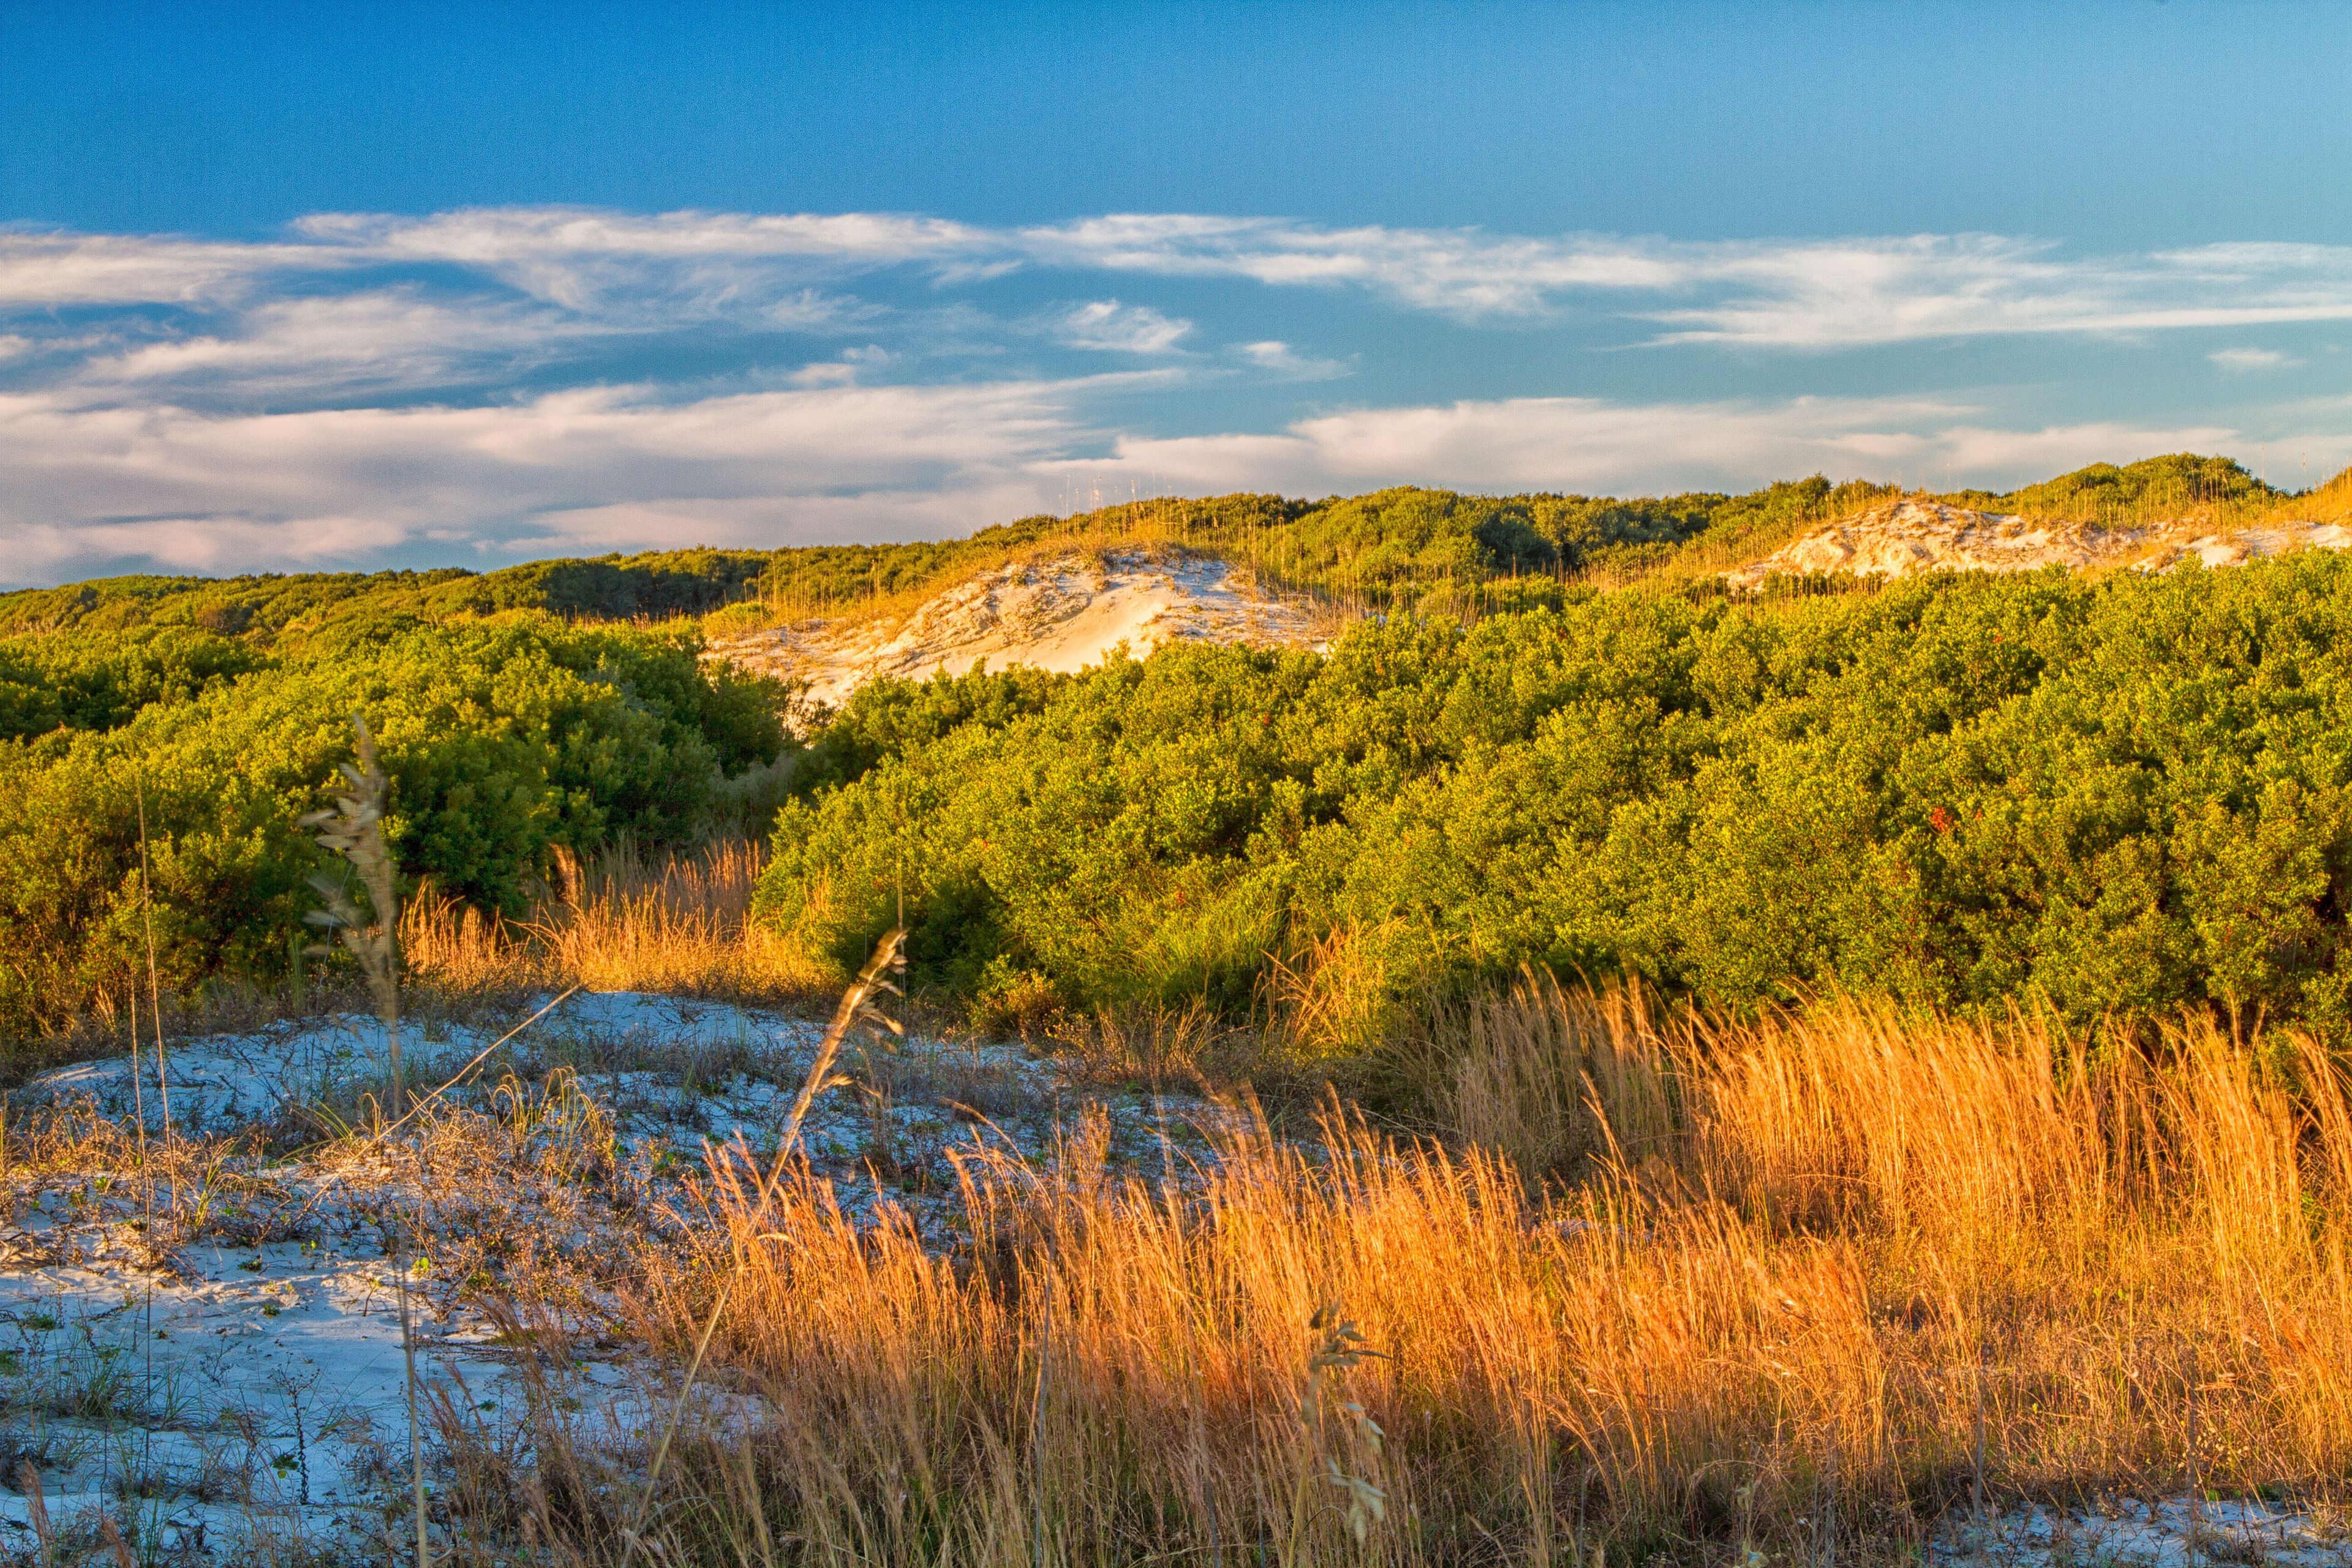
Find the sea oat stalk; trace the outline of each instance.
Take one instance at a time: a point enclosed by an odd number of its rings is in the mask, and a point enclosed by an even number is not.
[[[373,739],[362,716],[353,715],[358,764],[344,763],[340,771],[351,792],[337,795],[335,806],[305,815],[300,824],[320,828],[318,844],[344,857],[358,871],[370,906],[365,918],[351,899],[346,886],[320,871],[310,879],[327,905],[305,915],[308,922],[334,931],[359,962],[373,996],[386,1036],[394,1125],[404,1120],[404,1083],[400,1051],[399,994],[395,938],[399,920],[394,869],[382,827],[390,783],[379,765]],[[394,1269],[401,1323],[411,1452],[415,1553],[418,1568],[428,1568],[429,1552],[415,1366],[414,1321],[404,1247],[394,1231]]]
[[[818,1094],[844,1081],[833,1072],[843,1044],[853,1029],[865,1026],[901,1035],[901,1026],[876,1006],[876,998],[883,994],[904,994],[885,974],[903,971],[903,926],[886,933],[839,1003],[783,1124],[772,1163],[759,1190],[750,1220],[751,1234],[758,1234],[783,1177],[807,1113]],[[743,1271],[741,1255],[723,1284],[698,1335],[695,1350],[647,1470],[644,1489],[625,1537],[622,1568],[627,1568],[640,1542],[645,1520],[696,1380],[707,1358],[709,1344]]]

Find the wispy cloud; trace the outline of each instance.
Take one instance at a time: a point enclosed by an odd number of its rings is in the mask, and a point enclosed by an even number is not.
[[[578,310],[613,310],[649,293],[672,305],[709,312],[798,287],[810,277],[838,277],[927,260],[962,268],[998,246],[990,232],[941,219],[881,214],[750,215],[684,211],[651,216],[570,207],[505,207],[463,210],[418,218],[362,214],[316,215],[299,221],[294,230],[321,247],[382,262],[439,263],[478,270],[539,298]]]
[[[1344,412],[1297,421],[1279,433],[1119,440],[1113,461],[1073,466],[1115,478],[1150,477],[1179,489],[1245,487],[1315,495],[1400,483],[1423,483],[1479,490],[1511,489],[1612,493],[1749,488],[1767,479],[1814,472],[1982,484],[2013,483],[2095,460],[2119,460],[2228,441],[2235,433],[2221,426],[2142,427],[2106,422],[2021,429],[1984,424],[1980,409],[1933,399],[1801,398],[1773,402],[1621,403],[1591,398],[1532,398]]]
[[[2053,246],[1995,237],[1918,237],[1914,238],[1708,247],[1694,258],[1687,289],[1721,288],[1721,299],[1644,312],[1669,329],[1659,341],[1811,350],[1874,345],[1943,338],[2058,333],[2121,336],[2180,330],[2352,319],[2352,248],[2276,245],[2219,246],[2126,258],[2065,258]]]
[[[1166,353],[1194,330],[1191,321],[1167,316],[1148,306],[1124,306],[1116,299],[1087,303],[1056,315],[1051,324],[1057,340],[1069,347],[1148,355]]]
[[[1234,357],[1263,372],[1286,380],[1326,380],[1348,374],[1350,367],[1344,362],[1299,354],[1286,342],[1276,339],[1229,345],[1227,352]]]
[[[194,304],[244,297],[260,279],[273,273],[344,268],[362,258],[337,248],[305,243],[245,244],[140,236],[93,235],[0,226],[0,307],[37,307],[143,303]]]
[[[1010,229],[903,214],[751,215],[688,211],[650,216],[566,207],[500,207],[416,216],[322,214],[298,222],[289,241],[246,245],[162,237],[0,231],[0,301],[29,305],[234,299],[270,273],[431,264],[488,276],[533,298],[582,313],[713,313],[767,308],[821,281],[913,266],[950,287],[1021,268],[1248,281],[1264,287],[1359,290],[1406,308],[1475,321],[1539,321],[1581,310],[1651,324],[1653,342],[1818,349],[1957,337],[2063,332],[2108,335],[2352,318],[2352,247],[2252,242],[2113,256],[2074,256],[2048,242],[1998,236],[1928,236],[1701,243],[1593,235],[1521,237],[1467,228],[1329,227],[1278,218],[1158,214],[1117,215]]]
[[[85,359],[73,384],[88,395],[168,384],[253,393],[336,393],[345,396],[449,385],[550,359],[583,342],[604,340],[615,330],[600,321],[509,300],[472,298],[434,299],[407,287],[274,300],[237,315],[230,331],[136,343]]]
[[[2207,356],[2210,362],[2224,371],[2244,373],[2285,367],[2301,362],[2279,351],[2248,347],[2235,347],[2213,352]]]
[[[1325,228],[1284,220],[1178,215],[1121,215],[1018,231],[1017,239],[1033,262],[1066,268],[1181,277],[1235,277],[1271,286],[1362,287],[1410,306],[1465,317],[1532,316],[1575,294],[1674,287],[1680,271],[1675,260],[1640,242],[1581,237],[1549,239],[1491,236],[1475,229]]]

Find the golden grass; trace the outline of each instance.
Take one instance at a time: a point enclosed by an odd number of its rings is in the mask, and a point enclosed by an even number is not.
[[[751,919],[751,904],[764,860],[763,847],[751,841],[722,841],[698,852],[649,863],[624,851],[585,868],[569,856],[559,858],[557,883],[522,921],[499,921],[451,897],[425,893],[411,900],[403,921],[400,947],[414,975],[428,984],[458,991],[539,988],[576,984],[597,991],[638,990],[751,1000],[804,1000],[822,984],[815,968]]]
[[[2278,503],[2267,514],[2269,518],[2306,520],[2324,523],[2352,521],[2352,468],[2348,468],[2304,494]]]
[[[1462,1037],[1458,1109],[1551,1073],[1516,1123],[1536,1150],[1577,1149],[1577,1184],[1541,1197],[1496,1152],[1394,1142],[1335,1109],[1311,1148],[1242,1131],[1215,1166],[1178,1185],[1107,1166],[1099,1130],[1074,1137],[1046,1170],[970,1163],[971,1245],[941,1257],[900,1224],[860,1237],[823,1184],[803,1179],[757,1222],[751,1166],[719,1155],[689,1231],[709,1240],[693,1268],[647,1276],[646,1322],[676,1343],[719,1279],[742,1271],[711,1358],[727,1386],[759,1401],[750,1428],[687,1445],[654,1528],[661,1560],[836,1563],[1584,1563],[1760,1552],[1900,1554],[1970,1488],[1980,1422],[1986,1483],[1997,1499],[2179,1487],[2194,1379],[2207,1484],[2325,1489],[2352,1463],[2352,1113],[2341,1069],[2299,1038],[2242,1045],[2200,1027],[2150,1056],[2082,1057],[2031,1023],[1980,1026],[1848,1003],[1745,1025],[1654,1021],[1636,1005],[1532,985],[1487,1002]],[[496,1492],[551,1561],[611,1561],[619,1486],[551,1422],[541,1470]],[[1335,1302],[1378,1359],[1325,1361]]]

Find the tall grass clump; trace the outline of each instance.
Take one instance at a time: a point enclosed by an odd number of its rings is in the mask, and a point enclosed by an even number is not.
[[[1843,1002],[1732,1024],[1533,984],[1481,1003],[1470,1052],[1504,1059],[1461,1068],[1456,1110],[1488,1117],[1487,1092],[1531,1096],[1506,1132],[1556,1165],[1549,1186],[1478,1143],[1397,1141],[1334,1106],[1309,1143],[1281,1142],[1244,1117],[1190,1175],[1116,1167],[1099,1121],[1075,1130],[1044,1168],[979,1158],[964,1163],[970,1243],[945,1256],[899,1216],[861,1235],[830,1186],[803,1171],[762,1208],[758,1171],[720,1152],[700,1191],[709,1247],[694,1267],[647,1276],[647,1327],[683,1348],[721,1279],[735,1300],[709,1352],[714,1373],[750,1403],[680,1447],[653,1526],[670,1560],[821,1563],[1532,1563],[1908,1553],[1982,1474],[1993,1504],[2180,1486],[2193,1404],[2206,1486],[2326,1495],[2352,1462],[2352,1108],[2340,1068],[2297,1036],[2241,1043],[2200,1025],[2140,1052],[2089,1053],[2032,1021],[1979,1024]],[[616,1490],[583,1430],[542,1433],[543,1468],[504,1489],[552,1561],[604,1562],[617,1554]]]
[[[720,840],[698,849],[654,858],[626,847],[588,862],[560,852],[551,883],[520,919],[501,920],[452,896],[426,893],[412,901],[400,937],[411,970],[436,985],[461,992],[574,984],[598,991],[643,990],[679,994],[771,1000],[801,999],[813,991],[816,973],[777,936],[751,921],[751,902],[766,857],[761,846],[740,840]]]

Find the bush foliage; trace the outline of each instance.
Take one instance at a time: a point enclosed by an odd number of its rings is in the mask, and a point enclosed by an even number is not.
[[[903,885],[927,983],[974,1002],[1042,984],[1066,1006],[1208,1000],[1238,1013],[1277,986],[1340,986],[1374,1003],[1342,1014],[1367,1030],[1411,997],[1533,963],[1595,973],[1622,971],[1728,1004],[1829,986],[1969,1008],[2038,997],[2074,1022],[2200,1006],[2300,1020],[2340,1037],[2350,1023],[2344,917],[2352,835],[2352,560],[2310,553],[2231,571],[2086,582],[2063,575],[1930,577],[1865,593],[1773,602],[1693,601],[1655,591],[1598,593],[1471,626],[1398,616],[1351,630],[1328,656],[1185,646],[1071,677],[992,676],[868,686],[839,718],[831,779],[782,813],[761,902],[769,919],[845,966],[890,922]]]
[[[1206,552],[1369,615],[1328,657],[1189,647],[1066,678],[1021,670],[863,689],[796,751],[761,909],[815,956],[862,955],[908,893],[925,982],[992,1018],[1139,1002],[1309,1016],[1333,1047],[1370,1038],[1407,1000],[1533,963],[1644,978],[1728,1004],[1828,985],[1968,1007],[2039,996],[2074,1021],[2204,1005],[2352,1032],[2343,975],[2342,563],[2321,558],[2149,581],[1936,579],[1878,591],[1728,599],[1716,573],[1894,491],[1815,478],[1739,495],[1479,497],[1409,488],[1318,501],[1245,494],[1026,519],[950,542],[769,552],[698,550],[465,572],[120,579],[0,595],[0,1040],[53,1030],[144,973],[137,822],[144,796],[164,984],[280,974],[319,856],[293,827],[367,711],[394,778],[402,868],[490,910],[519,911],[558,850],[679,842],[766,807],[784,781],[783,689],[705,664],[694,635],[644,623],[721,611],[736,621],[886,600],[1029,551],[1156,540]],[[2229,460],[2182,455],[2089,468],[1977,504],[2086,518],[2254,515],[2281,498]]]
[[[783,744],[774,684],[703,667],[693,641],[620,629],[576,629],[541,615],[435,626],[399,617],[348,623],[297,658],[270,658],[199,629],[155,628],[144,634],[57,633],[0,644],[0,1038],[58,1027],[99,995],[116,996],[144,973],[139,824],[143,805],[163,984],[183,992],[215,975],[277,977],[312,896],[303,882],[325,859],[295,824],[351,747],[351,715],[367,714],[395,789],[389,831],[404,870],[490,909],[516,910],[558,846],[588,852],[626,837],[649,844],[689,838],[705,829],[725,776],[772,761]]]

